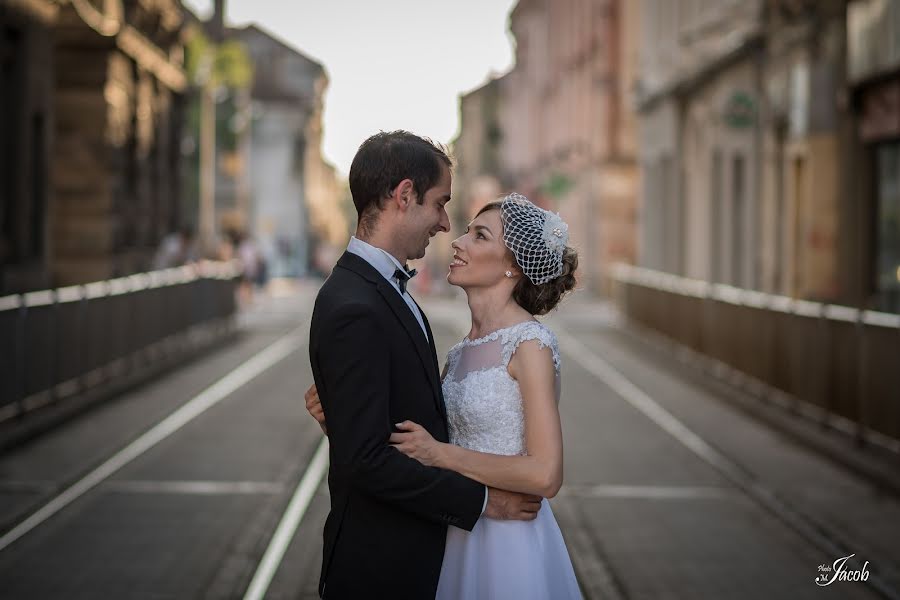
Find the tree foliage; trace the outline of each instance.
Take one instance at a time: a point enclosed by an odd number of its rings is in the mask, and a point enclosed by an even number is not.
[[[191,36],[187,44],[186,69],[191,82],[198,87],[209,86],[214,89],[222,86],[234,89],[247,89],[253,82],[253,66],[252,61],[244,45],[237,40],[227,40],[218,45],[214,43],[198,29]]]

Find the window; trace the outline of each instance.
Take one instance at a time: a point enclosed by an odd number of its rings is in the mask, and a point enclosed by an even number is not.
[[[28,42],[27,29],[8,22],[0,24],[0,296],[33,288],[44,274],[45,234],[48,185],[47,178],[48,154],[46,116],[49,99],[41,93],[29,94],[26,75],[29,64],[35,59]],[[48,86],[49,78],[38,75],[34,81],[41,86]]]
[[[31,161],[31,204],[32,210],[29,237],[29,253],[31,257],[44,257],[44,243],[45,211],[47,195],[47,165],[48,149],[46,143],[46,134],[45,119],[43,114],[37,114],[32,117],[31,130],[31,148],[32,152]]]
[[[721,217],[722,191],[722,160],[721,151],[717,149],[713,152],[711,170],[710,211],[710,241],[711,263],[711,281],[722,282],[722,246],[721,239],[722,221]]]
[[[877,145],[877,206],[875,230],[876,234],[876,275],[877,309],[900,313],[900,141]]]
[[[731,217],[732,231],[732,249],[731,253],[732,267],[731,280],[732,284],[739,287],[744,284],[743,264],[744,260],[744,220],[745,188],[745,161],[743,155],[737,154],[733,157],[732,180],[732,213]]]
[[[0,263],[18,262],[17,224],[18,188],[16,179],[21,169],[17,150],[20,146],[20,120],[18,114],[24,100],[15,90],[22,90],[21,79],[21,65],[17,57],[21,55],[21,36],[18,30],[4,26],[0,31],[0,99]]]
[[[660,161],[659,183],[658,192],[661,205],[661,213],[662,221],[660,225],[662,246],[662,260],[663,270],[673,273],[677,273],[677,266],[675,249],[681,242],[677,235],[678,216],[675,205],[676,196],[674,192],[672,178],[672,158],[665,154]]]

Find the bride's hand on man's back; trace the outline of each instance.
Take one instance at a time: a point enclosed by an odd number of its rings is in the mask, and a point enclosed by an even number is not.
[[[325,422],[325,417],[317,391],[315,384],[313,384],[306,392],[304,395],[306,408],[310,415],[317,421],[323,432],[327,435],[327,430]]]

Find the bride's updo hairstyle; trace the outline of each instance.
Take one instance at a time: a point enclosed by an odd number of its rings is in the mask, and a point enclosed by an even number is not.
[[[575,288],[576,282],[575,274],[578,264],[577,252],[568,245],[568,227],[558,214],[539,208],[519,193],[511,193],[500,201],[491,202],[480,209],[476,216],[491,210],[500,210],[503,229],[503,240],[523,274],[513,290],[513,300],[532,315],[545,315],[557,306],[565,294]]]

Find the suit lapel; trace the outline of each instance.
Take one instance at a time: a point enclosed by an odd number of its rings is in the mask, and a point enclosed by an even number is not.
[[[377,284],[377,288],[401,323],[412,341],[425,369],[434,392],[438,405],[440,396],[439,375],[435,373],[435,353],[426,343],[425,336],[420,325],[411,312],[410,308],[396,290],[384,278]]]
[[[445,402],[442,393],[440,378],[440,367],[438,362],[433,332],[429,322],[425,313],[414,299],[413,300],[423,319],[428,335],[428,339],[432,358],[432,362],[438,385],[438,403],[441,414],[446,423],[447,418]]]
[[[419,309],[429,333],[427,342],[420,326],[409,307],[397,291],[378,271],[362,258],[350,252],[345,252],[336,265],[351,270],[376,285],[377,289],[402,325],[413,344],[427,375],[432,388],[436,406],[440,414],[446,417],[441,394],[439,371],[436,370],[436,353],[433,342],[433,338],[423,312]]]

